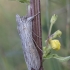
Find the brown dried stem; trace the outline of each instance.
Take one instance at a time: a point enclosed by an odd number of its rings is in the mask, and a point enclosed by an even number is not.
[[[40,10],[40,0],[30,0],[30,5],[31,5],[32,9],[31,9],[31,16],[34,15],[40,12],[40,14],[35,17],[33,21],[33,24],[32,24],[32,31],[34,32],[32,34],[33,34],[33,38],[35,42],[34,42],[38,52],[40,56],[40,61],[41,61],[40,69],[39,70],[43,70],[43,67],[42,67],[42,51],[41,50],[42,50],[42,31],[41,31],[41,10]],[[37,46],[39,46],[37,47]],[[39,48],[41,48],[39,49]],[[37,45],[36,45],[37,44]],[[39,48],[38,47],[39,47]],[[41,50],[40,50],[41,49]],[[33,69],[32,70],[33,70]]]

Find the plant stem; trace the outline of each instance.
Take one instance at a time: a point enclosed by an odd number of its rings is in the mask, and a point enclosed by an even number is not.
[[[51,23],[48,35],[49,37],[51,34],[51,32],[53,24]]]
[[[42,50],[42,31],[41,31],[41,13],[35,17],[32,24],[32,31],[33,31],[32,35],[35,42],[34,43],[36,47],[40,57],[40,67],[39,70],[43,70],[43,66],[42,65],[43,63],[42,63],[42,51],[41,50]],[[33,16],[42,11],[40,10],[40,0],[30,0],[30,4],[32,8],[31,8],[31,17],[33,15]],[[31,69],[34,70],[34,69]],[[39,46],[37,47],[37,46]],[[38,48],[38,47],[40,47]],[[41,48],[39,49],[39,48]],[[38,37],[39,36],[39,37]],[[37,45],[36,44],[37,44]],[[40,50],[41,49],[41,50]]]

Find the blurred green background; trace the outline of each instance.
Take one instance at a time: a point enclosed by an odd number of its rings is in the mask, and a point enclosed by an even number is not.
[[[26,15],[27,9],[27,8],[26,4],[23,4],[17,1],[7,0],[0,0],[0,70],[27,70],[26,64],[25,63],[23,54],[22,49],[21,43],[17,30],[17,25],[15,15],[17,14],[22,15]],[[53,26],[52,33],[57,30],[58,30],[58,29],[62,31],[62,35],[61,38],[58,39],[60,40],[62,45],[60,50],[58,51],[53,51],[53,53],[57,53],[58,55],[65,56],[69,56],[70,54],[70,35],[69,37],[70,33],[70,0],[41,0],[41,15],[42,19],[41,17],[42,21],[42,38],[43,46],[45,46],[45,39],[47,39],[48,30],[49,28],[50,22],[49,22],[51,17],[53,14],[57,14],[58,16],[58,20],[57,20],[55,25]],[[49,59],[51,60],[46,60],[44,63],[44,70],[70,70],[70,60],[67,62],[65,62],[61,63],[54,59]]]

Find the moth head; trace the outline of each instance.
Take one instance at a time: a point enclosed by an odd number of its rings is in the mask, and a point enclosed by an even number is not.
[[[25,17],[22,17],[22,18],[17,14],[16,16],[17,28],[19,32],[20,33],[23,29],[25,20],[24,22],[24,19],[21,19]]]
[[[18,24],[21,23],[25,23],[27,21],[27,17],[25,16],[20,17],[17,13],[16,17],[16,21]]]

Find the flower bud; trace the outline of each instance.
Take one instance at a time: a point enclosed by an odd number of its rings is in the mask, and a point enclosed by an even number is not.
[[[54,32],[50,38],[51,39],[53,39],[61,36],[62,34],[63,33],[59,30],[55,31],[57,32]]]
[[[50,22],[52,23],[50,24],[54,24],[57,19],[58,16],[54,14],[51,18]]]
[[[59,50],[61,45],[59,41],[60,40],[50,40],[50,44],[53,50],[54,49],[55,50]]]

